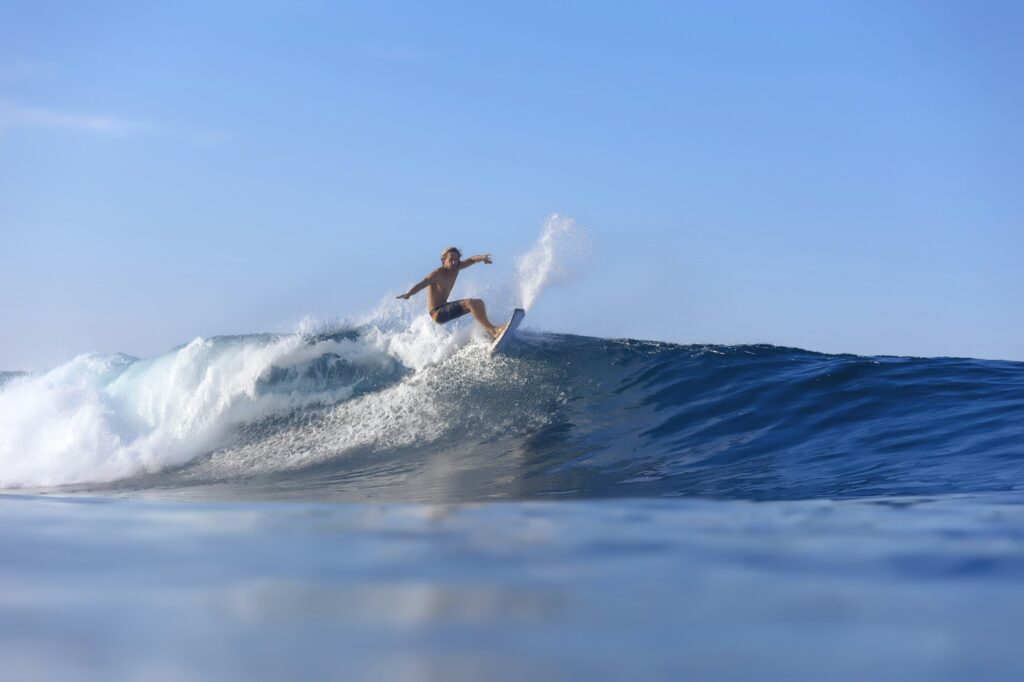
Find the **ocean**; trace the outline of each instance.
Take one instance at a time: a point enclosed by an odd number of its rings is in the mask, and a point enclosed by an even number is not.
[[[439,328],[422,316],[378,315],[375,321],[277,334],[200,338],[152,358],[85,354],[42,374],[0,374],[0,654],[6,679],[290,679],[308,677],[429,680],[524,679],[1023,679],[1018,630],[1024,615],[1024,363],[956,358],[862,357],[764,345],[689,345],[555,334],[524,328],[511,354],[492,358],[468,321]]]

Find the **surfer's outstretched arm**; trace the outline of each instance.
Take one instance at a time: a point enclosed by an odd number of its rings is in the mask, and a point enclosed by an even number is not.
[[[409,300],[408,299],[431,284],[431,276],[428,276],[415,285],[406,293],[396,296],[396,298]]]
[[[490,254],[484,254],[480,255],[476,255],[461,261],[459,264],[459,270],[464,269],[476,263],[481,262],[488,264],[492,264],[492,260]]]

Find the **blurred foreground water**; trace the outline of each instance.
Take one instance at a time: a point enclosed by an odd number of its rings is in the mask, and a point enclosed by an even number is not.
[[[125,499],[0,495],[0,655],[6,680],[166,680],[353,678],[422,680],[585,679],[1024,680],[1019,630],[1024,614],[1024,510],[1019,495],[992,495],[758,502],[685,499],[446,504],[193,503]]]

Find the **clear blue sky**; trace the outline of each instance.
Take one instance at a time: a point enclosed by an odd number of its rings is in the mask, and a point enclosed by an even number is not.
[[[1015,2],[793,2],[606,3],[48,2],[36,0],[0,4],[0,369],[42,369],[86,350],[151,355],[200,335],[286,329],[300,318],[354,315],[401,291],[433,267],[439,248],[451,242],[507,264],[533,241],[548,214],[575,217],[595,243],[586,272],[543,298],[530,316],[546,330],[691,342],[768,342],[831,351],[1024,359],[1024,77],[1024,4]]]

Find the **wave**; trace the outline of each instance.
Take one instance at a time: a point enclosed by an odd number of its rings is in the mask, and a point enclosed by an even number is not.
[[[5,487],[84,484],[93,489],[188,491],[198,494],[347,499],[460,500],[563,495],[582,497],[691,495],[751,499],[924,495],[1019,489],[1024,469],[1024,363],[944,358],[860,357],[762,345],[698,346],[524,332],[515,355],[492,359],[470,324],[438,327],[421,316],[397,330],[370,323],[332,332],[201,338],[154,359],[86,355],[43,375],[11,377],[0,390],[0,481]]]
[[[390,298],[360,322],[304,323],[296,333],[200,338],[151,359],[85,354],[44,374],[0,373],[0,488],[78,487],[87,490],[157,491],[175,495],[442,501],[562,495],[579,497],[692,495],[750,499],[774,499],[958,493],[1018,489],[1024,472],[1024,363],[942,358],[857,357],[762,345],[699,346],[540,333],[523,329],[515,354],[492,359],[471,319],[440,326]],[[518,279],[485,290],[492,312],[532,306],[544,289],[565,280],[587,252],[587,236],[569,218],[550,216],[535,246],[519,259]],[[475,295],[473,279],[459,285]]]

